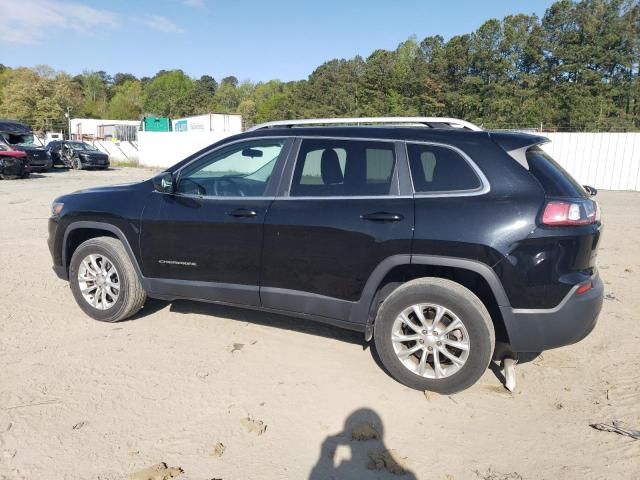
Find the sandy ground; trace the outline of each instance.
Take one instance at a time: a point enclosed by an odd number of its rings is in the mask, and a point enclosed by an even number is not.
[[[470,390],[454,396],[425,395],[396,384],[377,365],[357,334],[290,318],[192,302],[150,302],[136,319],[118,324],[105,324],[88,319],[75,304],[67,284],[54,276],[46,243],[49,204],[57,195],[85,187],[147,178],[152,172],[138,169],[118,169],[105,172],[51,172],[26,181],[0,181],[0,479],[119,479],[160,462],[185,470],[180,479],[418,478],[423,479],[611,479],[640,477],[640,441],[590,428],[589,423],[619,420],[640,429],[640,297],[638,274],[640,270],[640,193],[599,193],[606,225],[599,261],[608,297],[595,332],[578,345],[547,352],[530,363],[518,365],[518,392],[509,395],[491,370]],[[387,449],[412,472],[404,478],[366,467],[386,464],[382,450]],[[352,429],[364,420],[374,426],[380,439],[352,440]]]

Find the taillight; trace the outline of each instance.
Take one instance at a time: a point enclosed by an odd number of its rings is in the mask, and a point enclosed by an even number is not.
[[[599,221],[600,217],[597,202],[588,199],[576,200],[567,201],[555,200],[547,202],[542,217],[542,224],[550,226],[574,226],[594,224]]]
[[[576,290],[576,294],[579,295],[585,294],[587,292],[592,289],[593,286],[591,281],[587,281],[589,282],[584,283],[577,288]]]

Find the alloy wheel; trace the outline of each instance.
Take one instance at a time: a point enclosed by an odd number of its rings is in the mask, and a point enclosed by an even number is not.
[[[465,364],[469,356],[470,342],[468,331],[462,320],[451,310],[443,306],[430,303],[424,303],[411,306],[405,309],[396,317],[391,330],[393,348],[397,357],[404,366],[413,373],[426,378],[439,379],[449,377],[461,369]]]
[[[101,310],[106,310],[112,307],[117,301],[121,291],[120,277],[118,271],[112,261],[102,254],[91,254],[84,258],[79,266],[78,273],[78,280],[80,291],[86,302],[94,308]]]

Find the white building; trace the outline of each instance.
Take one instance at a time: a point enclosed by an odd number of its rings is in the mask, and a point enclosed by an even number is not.
[[[218,134],[234,134],[242,132],[242,116],[239,114],[230,114],[213,113],[202,115],[172,120],[172,128],[174,132],[210,132]]]
[[[136,140],[135,134],[141,121],[135,120],[117,120],[97,119],[75,118],[70,120],[70,124],[72,138],[77,139],[109,139]]]

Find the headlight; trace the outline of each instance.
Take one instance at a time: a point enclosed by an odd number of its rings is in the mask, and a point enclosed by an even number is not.
[[[51,213],[53,217],[59,216],[64,207],[64,203],[54,202],[51,207]]]

